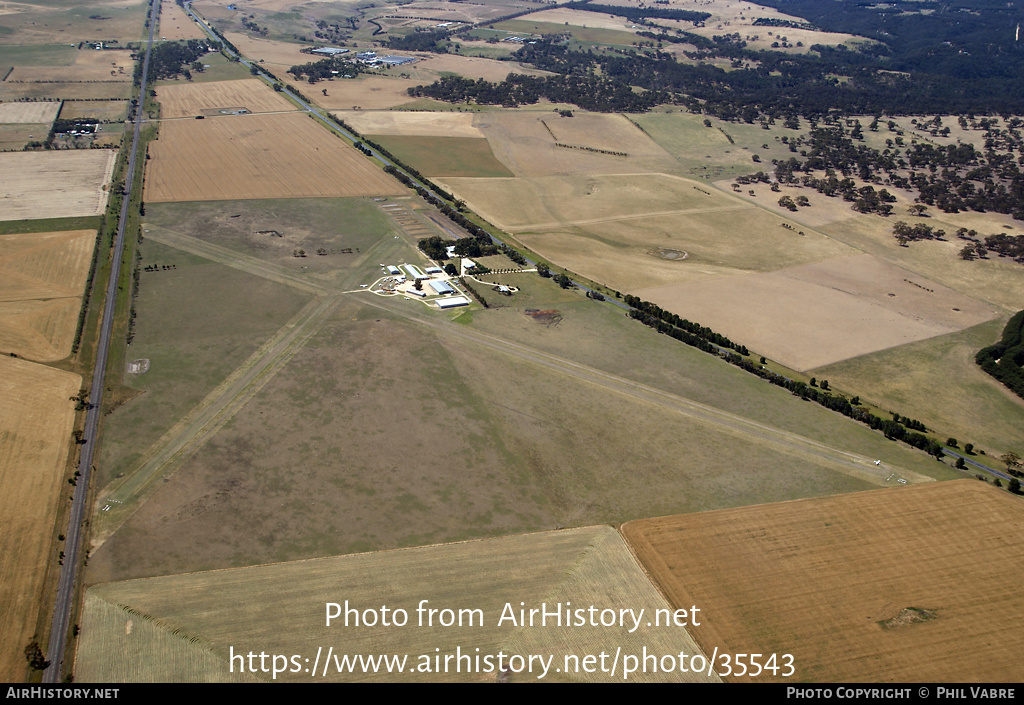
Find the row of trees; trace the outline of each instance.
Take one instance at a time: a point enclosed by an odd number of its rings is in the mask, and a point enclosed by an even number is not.
[[[635,318],[646,321],[644,317],[649,317],[654,320],[686,333],[698,339],[706,341],[718,347],[732,349],[743,355],[749,355],[749,351],[745,346],[737,344],[726,337],[709,328],[682,318],[677,314],[667,311],[652,303],[631,295],[626,295],[623,300],[625,304],[631,307],[638,315],[631,314]]]

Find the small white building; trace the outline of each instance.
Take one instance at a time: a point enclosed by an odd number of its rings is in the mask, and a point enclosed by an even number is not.
[[[465,296],[455,296],[436,300],[437,305],[442,309],[468,305],[470,302]]]

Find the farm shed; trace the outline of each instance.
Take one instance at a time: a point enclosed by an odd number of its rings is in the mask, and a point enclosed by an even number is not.
[[[443,295],[454,294],[455,290],[447,283],[443,281],[429,281],[428,284],[438,295]]]

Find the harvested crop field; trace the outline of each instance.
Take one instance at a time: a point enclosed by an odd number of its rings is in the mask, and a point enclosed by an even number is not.
[[[68,399],[79,392],[82,379],[77,375],[2,355],[0,359],[0,486],[3,490],[0,508],[0,611],[0,678],[7,682],[24,682],[26,668],[24,647],[31,641],[36,630],[46,570],[53,557],[51,543],[61,487],[68,487],[63,479],[74,417],[74,405]]]
[[[404,187],[377,168],[364,156],[306,116],[298,114],[274,114],[221,117],[198,121],[193,120],[169,121],[162,125],[160,138],[150,145],[151,160],[146,178],[145,201],[152,202],[278,198],[360,196],[403,193]]]
[[[70,354],[81,305],[80,298],[62,298],[49,300],[25,300],[0,302],[0,351],[14,353],[21,357],[40,362],[51,362],[65,358]]]
[[[496,160],[486,139],[479,138],[402,136],[387,136],[371,135],[373,139],[403,162],[431,177],[513,177],[512,173]]]
[[[128,105],[126,101],[120,100],[116,101],[64,101],[60,111],[60,119],[91,118],[102,120],[118,121],[123,120],[126,114]]]
[[[156,35],[169,41],[196,39],[206,39],[207,35],[193,22],[180,6],[172,0],[161,0],[160,17]]]
[[[521,626],[502,618],[508,603],[517,611],[568,602],[573,606],[617,609],[626,606],[650,614],[670,607],[644,574],[615,530],[603,526],[511,537],[106,584],[92,587],[88,593],[75,672],[77,682],[230,680],[229,651],[301,654],[312,662],[322,644],[331,643],[338,652],[407,654],[408,664],[402,673],[338,673],[331,662],[323,681],[537,681],[610,681],[605,673],[564,673],[566,657],[622,648],[623,653],[640,653],[643,647],[660,654],[697,653],[697,647],[685,628],[647,628],[586,626]],[[554,657],[546,674],[538,663],[500,675],[495,668],[456,672],[454,659],[448,672],[435,672],[433,656],[453,658],[457,654],[495,658],[499,651],[509,655],[547,654]],[[379,608],[383,600],[391,610],[405,609],[410,619],[406,627],[324,625],[325,602],[345,602],[360,610]],[[463,624],[441,627],[439,612],[420,627],[417,609],[423,599],[433,609],[462,611]],[[635,681],[708,682],[706,674],[637,673]],[[314,677],[307,673],[280,673],[276,680],[307,682]]]
[[[6,81],[0,83],[0,101],[34,100],[59,100],[63,99],[84,100],[128,100],[132,82],[128,81],[68,82],[27,82],[21,83]]]
[[[61,102],[16,102],[0,103],[0,123],[52,123],[61,108]]]
[[[474,113],[439,112],[372,111],[339,111],[332,113],[359,133],[370,135],[421,136],[469,138],[484,138],[484,133],[473,124],[477,117]]]
[[[14,353],[36,361],[47,362],[62,359],[69,354],[75,331],[84,285],[88,274],[96,233],[85,231],[0,235],[0,353]]]
[[[48,83],[106,82],[129,82],[133,79],[131,70],[126,71],[123,67],[119,70],[112,66],[103,66],[77,65],[58,67],[15,67],[4,83],[31,83],[35,82]]]
[[[218,115],[220,110],[233,110],[244,109],[251,113],[290,111],[298,109],[257,78],[223,81],[207,83],[182,83],[162,86],[157,89],[157,98],[161,106],[161,118],[193,117],[199,115]]]
[[[793,654],[796,682],[1018,682],[1019,654],[1024,642],[1024,599],[1018,587],[1024,574],[1024,516],[1020,499],[973,478],[949,482],[631,522],[622,526],[624,536],[653,579],[676,606],[700,605],[708,619],[693,635],[705,651],[715,647],[725,653]],[[786,681],[766,673],[755,680]]]
[[[662,307],[703,324],[791,368],[805,370],[887,348],[960,330],[993,318],[997,312],[988,305],[865,253],[766,273],[717,278],[678,285],[637,290],[633,293]]]
[[[7,153],[0,154],[0,174],[8,175],[0,183],[0,220],[14,220],[70,217],[101,214],[106,206],[107,192],[116,159],[116,150],[75,150],[75,151]]]

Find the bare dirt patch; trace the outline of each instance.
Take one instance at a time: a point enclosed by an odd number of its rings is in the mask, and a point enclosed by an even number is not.
[[[994,317],[997,313],[990,306],[868,255],[858,255],[761,274],[719,278],[667,287],[638,290],[635,294],[681,315],[700,322],[791,368],[803,370],[972,326]]]
[[[796,680],[820,682],[1014,682],[1019,678],[1016,657],[1024,643],[1024,600],[1016,588],[1024,572],[1021,554],[1024,519],[1018,499],[987,484],[966,480],[632,522],[623,526],[622,532],[650,575],[677,607],[700,605],[708,619],[694,635],[704,649],[715,647],[726,653],[792,653]],[[787,680],[767,672],[755,680]]]
[[[102,214],[107,202],[107,187],[110,181],[116,156],[114,150],[74,150],[76,151],[8,153],[0,154],[0,173],[9,175],[0,182],[0,220],[40,219]]]
[[[52,123],[61,107],[60,102],[11,102],[7,103],[0,103],[0,123]]]
[[[0,677],[9,682],[24,682],[26,667],[24,647],[32,640],[36,627],[46,570],[53,557],[51,544],[60,492],[67,486],[63,479],[74,417],[74,405],[68,398],[78,393],[83,380],[77,375],[4,356],[0,360],[0,484],[4,489],[0,503],[0,614],[0,630],[5,635],[0,644]]]
[[[358,196],[402,193],[404,187],[375,167],[361,154],[306,116],[297,114],[277,114],[209,118],[205,120],[185,120],[164,122],[160,138],[150,146],[151,161],[147,175],[145,197],[147,202],[317,197]]]
[[[213,114],[222,109],[245,110],[251,113],[290,111],[297,110],[295,106],[258,79],[246,79],[205,83],[183,83],[162,86],[157,89],[157,97],[161,106],[161,117],[168,118],[192,117],[202,114]]]

